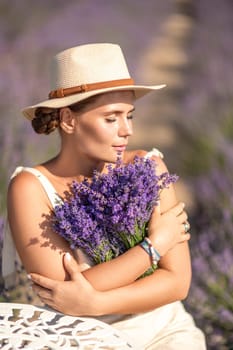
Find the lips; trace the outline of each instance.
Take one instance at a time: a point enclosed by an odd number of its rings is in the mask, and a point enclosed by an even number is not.
[[[113,146],[113,147],[117,152],[121,152],[125,151],[126,147],[126,145],[120,145],[116,146]]]

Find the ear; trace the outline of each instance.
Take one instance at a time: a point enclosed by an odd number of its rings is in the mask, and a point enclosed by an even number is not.
[[[60,126],[62,130],[69,134],[72,134],[74,130],[75,122],[75,118],[74,113],[67,107],[65,107],[60,109]]]

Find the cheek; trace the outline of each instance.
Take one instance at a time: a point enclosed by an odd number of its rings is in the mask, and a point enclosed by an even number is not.
[[[107,142],[112,140],[116,132],[115,128],[112,125],[104,124],[101,123],[97,125],[83,125],[81,129],[79,131],[79,140],[82,141],[90,143],[96,143],[94,142],[102,143]]]
[[[103,127],[101,128],[96,128],[93,134],[93,139],[97,140],[97,142],[104,143],[112,143],[113,138],[114,140],[115,133],[115,129],[112,127]]]

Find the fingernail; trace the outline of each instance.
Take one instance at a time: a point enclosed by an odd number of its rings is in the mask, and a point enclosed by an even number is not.
[[[71,256],[69,252],[67,252],[66,254],[65,252],[65,257],[67,260],[71,260]]]
[[[27,274],[27,277],[30,281],[32,279],[30,274]]]

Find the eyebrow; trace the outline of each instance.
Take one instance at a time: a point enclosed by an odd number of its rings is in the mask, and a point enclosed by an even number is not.
[[[114,113],[117,114],[121,114],[122,112],[122,110],[112,109],[114,110],[108,111],[107,111],[103,114],[106,115],[110,115]],[[127,112],[127,114],[129,114],[135,111],[135,107],[132,108],[132,109]]]
[[[131,113],[135,111],[136,110],[134,106],[128,113]]]

